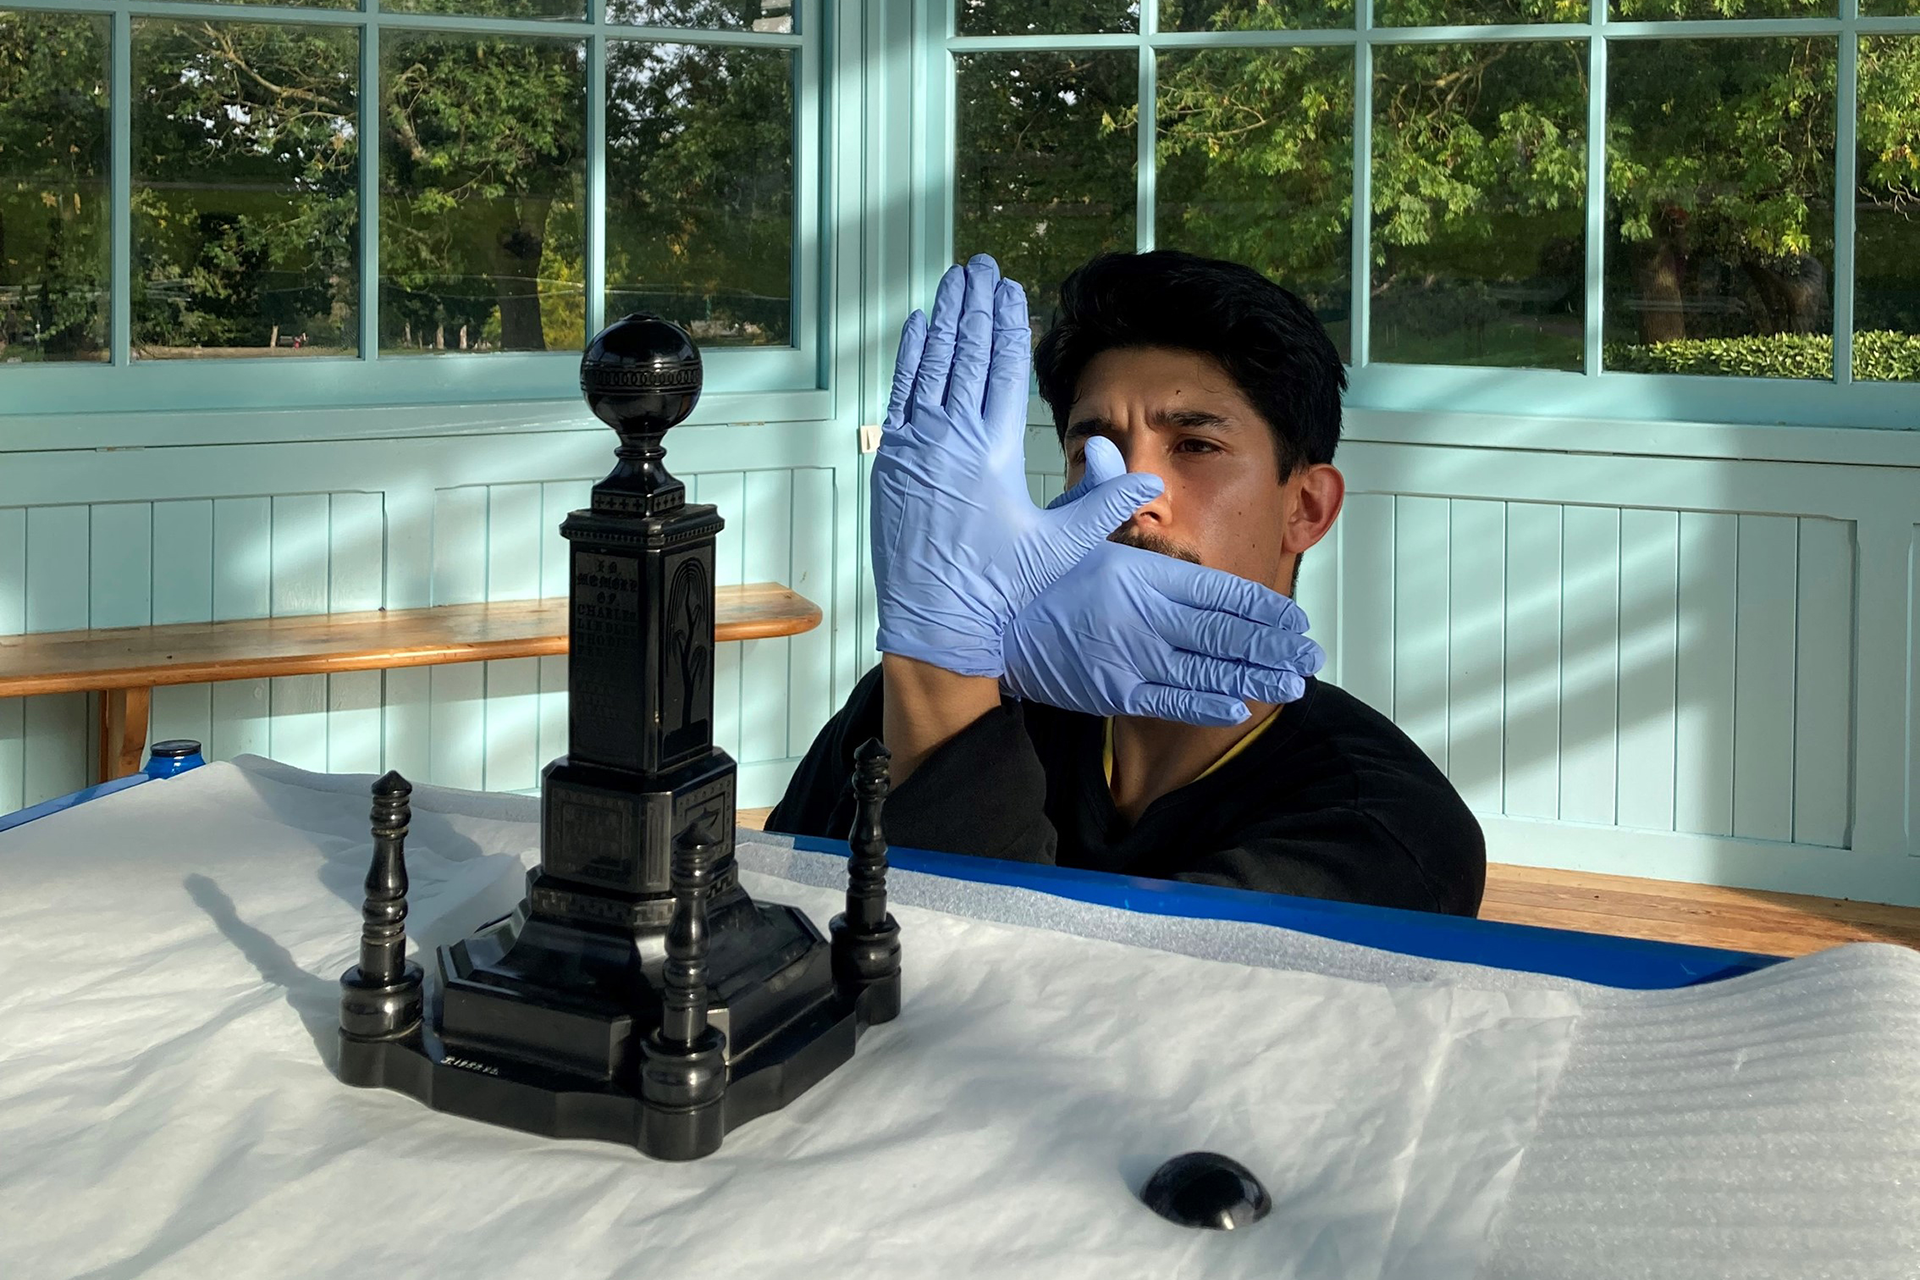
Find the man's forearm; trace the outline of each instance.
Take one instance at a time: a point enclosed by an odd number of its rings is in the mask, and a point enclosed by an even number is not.
[[[891,783],[898,788],[934,751],[1000,705],[999,680],[989,677],[963,676],[911,658],[886,653],[883,657],[884,702],[883,738],[891,753]]]

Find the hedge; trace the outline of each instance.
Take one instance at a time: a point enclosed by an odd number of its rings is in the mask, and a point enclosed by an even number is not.
[[[1653,344],[1608,343],[1604,348],[1604,367],[1611,371],[1811,379],[1828,380],[1833,377],[1833,338],[1825,335],[1788,334],[1731,338],[1689,339]],[[1858,381],[1920,381],[1920,334],[1868,330],[1854,335],[1854,378]]]

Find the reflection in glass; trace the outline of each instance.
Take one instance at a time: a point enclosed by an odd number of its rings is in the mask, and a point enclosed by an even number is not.
[[[108,240],[108,19],[18,13],[0,15],[0,363],[99,360],[107,358]]]
[[[1319,316],[1345,357],[1349,350],[1352,178],[1353,54],[1345,49],[1255,51],[1225,50],[1162,55],[1157,69],[1156,245],[1237,261],[1256,268],[1299,295]]]
[[[581,20],[586,17],[586,0],[381,0],[381,7],[388,12],[395,12],[503,18]]]
[[[382,37],[383,138],[381,142],[380,337],[382,351],[581,349],[584,345],[584,140],[586,112],[584,50],[578,41],[395,32]]]
[[[1376,0],[1374,13],[1376,25],[1400,27],[1506,24],[1584,23],[1590,19],[1592,10],[1589,0]]]
[[[1289,30],[1354,26],[1353,0],[1160,0],[1158,27],[1165,32],[1215,31]]]
[[[641,25],[752,31],[783,34],[795,31],[795,0],[607,0],[606,20]]]
[[[357,35],[352,30],[245,23],[174,22],[140,19],[133,25],[132,182],[132,339],[135,358],[348,354],[357,352]]]
[[[961,259],[981,251],[996,255],[1004,274],[1026,286],[1035,333],[1042,332],[1058,300],[1058,286],[1067,274],[1097,253],[1135,248],[1136,147],[1138,68],[1136,54],[1131,51],[968,54],[956,56],[955,252]]]
[[[790,344],[793,338],[793,64],[789,51],[614,41],[608,55],[607,317],[645,310],[682,324],[703,346]]]
[[[1838,12],[1838,0],[1610,0],[1610,16],[1617,21],[1648,21],[1732,18],[1739,19],[1836,17]],[[1863,0],[1861,11],[1866,13],[1870,0]]]
[[[1583,363],[1586,123],[1583,42],[1423,45],[1380,49],[1377,54],[1373,131],[1371,357],[1379,361],[1578,370]]]
[[[1859,11],[1861,16],[1920,16],[1920,0],[1860,0]]]
[[[284,7],[296,7],[338,9],[358,9],[361,5],[361,0],[207,0],[212,3],[247,5],[269,4]]]
[[[1139,30],[1139,0],[955,0],[955,30],[960,36],[1134,32]]]
[[[1855,273],[1853,378],[1863,381],[1920,381],[1920,37],[1863,37],[1859,44]]]
[[[1605,308],[1606,366],[1618,370],[1802,378],[1831,378],[1836,41],[1825,37],[1619,42],[1609,52],[1609,120]]]

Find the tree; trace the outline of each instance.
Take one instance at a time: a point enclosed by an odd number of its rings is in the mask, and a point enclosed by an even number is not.
[[[0,361],[99,359],[105,354],[107,278],[107,24],[103,18],[20,13],[0,15]]]
[[[707,345],[786,343],[792,340],[793,170],[794,128],[791,56],[785,52],[706,45],[623,42],[611,47],[608,71],[608,315],[630,308],[647,309],[683,324]]]

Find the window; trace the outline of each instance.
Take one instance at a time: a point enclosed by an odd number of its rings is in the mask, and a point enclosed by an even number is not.
[[[604,320],[644,308],[687,325],[707,352],[709,391],[805,390],[818,386],[818,265],[800,251],[817,240],[819,176],[804,165],[821,120],[811,0],[278,0],[269,14],[248,0],[193,4],[156,0],[0,0],[0,412],[305,406],[577,397],[577,352]]]
[[[1913,0],[1859,0],[1859,14],[1819,0],[1371,0],[1197,0],[931,0],[931,19],[948,23],[930,66],[952,84],[950,207],[927,268],[984,249],[1030,289],[1036,328],[1044,328],[1063,275],[1100,249],[1174,247],[1248,262],[1290,287],[1314,308],[1352,366],[1354,407],[1920,427],[1920,351],[1920,6]]]

